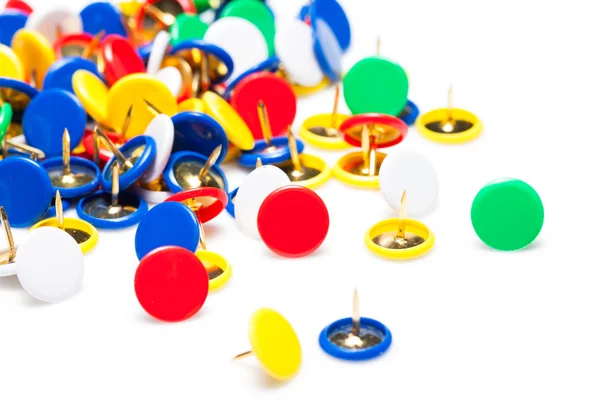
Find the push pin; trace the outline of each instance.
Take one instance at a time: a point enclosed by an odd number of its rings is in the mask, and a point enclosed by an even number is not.
[[[132,74],[145,72],[145,65],[139,54],[132,43],[128,40],[118,35],[107,35],[101,43],[99,49],[100,58],[104,75],[109,86],[113,86],[117,81],[126,76]]]
[[[52,44],[57,40],[66,35],[83,32],[83,25],[79,13],[70,10],[61,6],[60,8],[53,8],[45,10],[38,8],[30,15],[27,21],[26,28],[39,32]]]
[[[198,14],[184,14],[177,15],[174,22],[169,28],[170,41],[171,45],[176,45],[186,40],[202,40],[206,31],[208,28],[208,24],[201,19]]]
[[[254,145],[254,138],[249,128],[246,123],[232,106],[223,98],[215,93],[209,91],[203,94],[203,101],[205,112],[216,120],[223,128],[226,134],[228,141],[236,147],[245,151],[249,151],[253,149]]]
[[[15,52],[7,45],[2,44],[2,40],[0,40],[0,76],[21,81],[25,81],[25,72],[22,64]],[[1,18],[2,18],[0,13],[0,24],[2,24]]]
[[[145,130],[144,135],[153,138],[156,145],[156,154],[151,164],[140,180],[143,185],[162,180],[162,176],[170,157],[172,151],[174,140],[174,127],[171,118],[163,114],[159,114],[153,119]]]
[[[420,222],[406,217],[407,213],[406,200],[406,192],[404,192],[401,199],[399,218],[394,218],[385,220],[378,223],[369,229],[365,236],[365,242],[368,248],[377,255],[385,258],[401,260],[416,258],[425,254],[433,247],[435,239],[433,234],[427,226]]]
[[[30,232],[25,242],[16,247],[12,235],[6,211],[0,205],[0,221],[3,225],[9,248],[4,252],[0,252],[0,276],[7,276],[16,275],[21,285],[29,295],[43,302],[59,302],[73,296],[80,288],[84,271],[84,258],[81,250],[71,236],[62,230],[49,227],[42,227]]]
[[[332,176],[333,171],[329,167],[324,160],[316,156],[304,153],[298,155],[297,143],[290,126],[288,129],[288,144],[290,151],[291,158],[289,161],[276,165],[287,174],[291,182],[310,188],[314,188],[323,184]]]
[[[232,271],[231,266],[227,260],[222,256],[214,252],[207,250],[204,228],[202,222],[199,223],[200,233],[200,247],[195,253],[206,269],[209,277],[209,292],[211,292],[219,289],[227,283],[231,277]]]
[[[453,107],[453,90],[451,86],[448,91],[448,107],[444,109],[437,109],[426,113],[419,117],[416,123],[418,130],[427,138],[437,142],[449,144],[462,143],[472,140],[479,136],[482,130],[482,124],[478,117],[471,113],[465,110]]]
[[[181,202],[191,209],[201,223],[205,223],[211,220],[221,213],[228,203],[228,197],[226,192],[220,189],[212,187],[199,187],[185,190],[175,194],[165,200],[165,202]]]
[[[46,157],[45,153],[41,150],[23,143],[18,142],[16,139],[9,139],[5,137],[5,138],[2,144],[2,153],[4,158],[8,157],[11,153],[15,153],[19,155],[24,155],[28,156],[31,160],[36,161],[40,161],[45,159]]]
[[[9,103],[4,103],[0,94],[0,144],[4,146],[4,140],[8,133],[13,114],[12,112],[12,108]]]
[[[186,151],[192,151],[208,158],[217,147],[222,147],[216,160],[216,164],[222,163],[228,151],[229,142],[225,132],[221,124],[212,117],[204,113],[190,112],[181,112],[172,117],[175,133],[173,148],[173,152]]]
[[[121,174],[119,180],[119,186],[124,189],[134,184],[148,169],[152,163],[156,154],[156,143],[152,137],[146,136],[138,136],[130,140],[119,149],[118,149],[102,131],[95,127],[94,131],[114,155],[106,164],[101,176],[103,189],[109,191],[114,180],[112,176],[115,161],[119,166],[119,170]]]
[[[81,103],[85,111],[91,118],[94,121],[105,130],[112,130],[112,124],[108,117],[108,113],[107,109],[109,88],[101,78],[92,72],[85,70],[77,70],[72,76],[71,82],[74,93]]]
[[[338,113],[338,109],[340,90],[340,83],[335,88],[335,98],[332,114],[321,114],[313,116],[304,121],[300,129],[300,137],[309,143],[317,147],[329,150],[338,150],[345,149],[350,147],[344,139],[339,129],[340,125],[347,120],[349,116]]]
[[[378,321],[370,318],[360,317],[359,312],[359,299],[357,290],[355,288],[353,299],[353,310],[352,317],[338,320],[324,328],[319,337],[319,343],[321,347],[327,354],[340,359],[351,361],[360,361],[372,359],[380,356],[388,350],[392,341],[392,336],[390,331],[385,325]]]
[[[237,194],[238,188],[235,188],[235,189],[228,193],[228,202],[226,208],[227,213],[234,218],[235,218],[235,198]]]
[[[165,181],[162,175],[154,181],[147,183],[141,182],[143,181],[138,181],[136,185],[133,186],[133,191],[139,196],[147,202],[153,204],[158,204],[163,202],[173,194],[168,187]]]
[[[191,14],[196,14],[196,8],[193,1],[189,0],[148,0],[140,7],[136,17],[135,25],[140,35],[145,41],[152,41],[159,32],[172,26],[175,22],[178,15],[186,13]]]
[[[93,36],[88,33],[80,33],[66,35],[58,39],[54,43],[54,49],[57,59],[66,58],[72,58],[76,57],[81,60],[85,60],[90,62],[97,67],[99,63],[99,47],[105,35],[105,31],[101,31]]]
[[[47,71],[55,61],[55,54],[50,42],[40,32],[27,28],[17,30],[12,39],[11,46],[21,61],[25,75],[25,81],[29,83],[34,89],[41,90],[43,87],[43,82]]]
[[[83,220],[70,218],[64,218],[63,211],[63,204],[60,193],[57,189],[55,197],[55,218],[49,218],[41,221],[33,226],[30,230],[34,230],[43,227],[52,227],[57,228],[69,234],[77,243],[80,247],[82,252],[85,254],[94,248],[98,240],[98,231],[91,225]]]
[[[9,104],[12,109],[12,118],[7,132],[6,137],[11,138],[19,136],[23,134],[22,123],[23,112],[26,110],[31,100],[39,93],[36,89],[24,82],[9,78],[0,77],[0,98],[4,104]]]
[[[83,158],[70,156],[70,138],[68,130],[65,129],[63,135],[63,142],[62,157],[54,157],[44,161],[41,165],[47,172],[50,177],[54,190],[61,192],[62,196],[69,199],[84,196],[94,191],[98,187],[100,180],[100,171],[97,165],[90,161]]]
[[[78,56],[74,56],[72,57],[66,57],[62,58],[53,64],[48,70],[44,82],[44,89],[61,89],[69,92],[75,94],[73,86],[73,76],[76,72],[81,70],[88,71],[100,79],[101,73],[95,61],[82,58]],[[98,101],[98,99],[94,99],[94,101]]]
[[[296,375],[300,368],[302,360],[302,353],[300,343],[296,334],[293,328],[290,324],[281,314],[274,310],[263,308],[254,312],[250,320],[249,327],[249,339],[252,350],[236,355],[233,360],[239,360],[248,356],[255,355],[267,374],[276,379],[282,381],[287,381],[291,379]]]
[[[186,249],[174,246],[168,246],[159,248],[147,254],[141,261],[136,271],[134,285],[136,296],[141,306],[148,314],[157,319],[168,322],[177,322],[185,320],[196,314],[204,304],[209,290],[209,281],[208,274],[203,264],[194,253]]]
[[[129,36],[123,20],[123,13],[121,13],[118,7],[116,7],[112,4],[102,1],[94,1],[83,7],[80,13],[84,32],[88,32],[92,34],[104,31],[108,34],[117,34],[125,37]]]
[[[510,251],[522,249],[530,245],[540,233],[544,222],[544,209],[542,201],[535,189],[525,182],[517,179],[499,179],[489,183],[480,190],[473,201],[471,209],[471,217],[472,225],[477,235],[486,245],[497,250]]]
[[[243,81],[247,77],[255,73],[262,72],[266,72],[277,73],[281,67],[281,63],[278,57],[270,57],[253,67],[245,71],[229,82],[226,87],[223,93],[223,97],[225,100],[229,100],[233,92],[239,83]]]
[[[95,192],[81,199],[77,206],[77,212],[79,217],[84,220],[97,227],[107,229],[116,229],[128,227],[137,224],[148,211],[148,206],[146,202],[134,194],[127,192],[119,193],[119,180],[120,169],[117,161],[113,161],[110,165],[112,170],[111,178],[112,176],[111,193],[100,191]]]
[[[273,133],[267,107],[263,101],[259,99],[257,107],[257,113],[259,117],[263,139],[256,141],[253,150],[247,152],[243,152],[239,159],[240,166],[249,167],[254,167],[259,158],[264,165],[278,164],[290,160],[291,156],[291,150],[289,146],[288,138],[283,136],[273,138]],[[304,146],[302,142],[295,139],[296,149],[300,154],[304,150]],[[287,132],[288,126],[284,132]]]
[[[207,158],[200,154],[188,151],[181,151],[172,154],[165,170],[164,177],[166,183],[170,190],[175,193],[190,189],[204,187],[211,187],[220,189],[227,192],[228,188],[228,184],[224,173],[216,164],[217,159],[220,157],[221,147],[220,144]]]

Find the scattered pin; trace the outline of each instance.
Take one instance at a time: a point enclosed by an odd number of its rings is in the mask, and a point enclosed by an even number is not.
[[[0,43],[0,76],[3,77],[14,79],[21,81],[25,81],[25,72],[23,66],[21,62],[13,50],[9,47],[5,45]]]
[[[287,320],[280,314],[274,310],[265,308],[255,311],[250,320],[249,327],[249,339],[252,350],[237,355],[233,360],[238,360],[254,354],[266,372],[272,377],[278,380],[285,381],[292,379],[300,369],[302,358],[302,353],[299,340],[293,328]]]
[[[209,291],[214,291],[220,288],[228,282],[231,277],[232,269],[231,271],[231,266],[225,258],[218,254],[208,250],[206,244],[206,237],[202,222],[199,222],[200,234],[199,248],[195,253],[206,269],[209,277]]]
[[[44,80],[44,89],[61,89],[69,92],[75,94],[73,83],[73,75],[79,70],[88,71],[99,78],[101,75],[95,63],[91,61],[78,57],[67,57],[59,60],[52,65],[48,70]],[[94,101],[98,101],[98,99],[94,99]]]
[[[227,192],[228,188],[227,180],[224,173],[216,164],[216,162],[220,156],[221,146],[218,146],[208,158],[198,153],[187,151],[181,151],[172,154],[165,169],[164,176],[165,181],[170,190],[175,193],[190,189],[204,187],[212,187],[221,189]]]
[[[87,5],[81,10],[80,15],[83,27],[83,31],[93,34],[96,34],[103,31],[107,34],[116,34],[124,37],[128,36],[127,31],[123,23],[121,14],[114,5],[103,1],[97,1]]]
[[[222,126],[212,117],[208,115],[195,112],[182,112],[173,116],[172,119],[175,133],[173,147],[173,152],[186,151],[192,151],[208,158],[214,152],[216,148],[221,147],[216,163],[218,164],[222,163],[228,150],[228,140],[225,132]]]
[[[106,127],[111,127],[111,123],[108,117],[108,93],[109,89],[99,76],[90,71],[82,70],[78,70],[73,73],[71,81],[73,90],[88,115],[101,126]]]
[[[378,223],[369,229],[365,236],[365,242],[368,248],[374,253],[382,257],[399,260],[417,258],[427,253],[433,247],[435,239],[433,234],[427,226],[420,222],[412,219],[407,219],[406,192],[404,192],[401,199],[400,205],[399,218],[394,218],[385,220]]]
[[[23,143],[18,142],[14,139],[5,138],[3,145],[3,155],[5,158],[9,156],[13,149],[17,154],[24,155],[28,155],[31,160],[35,161],[39,161],[43,160],[47,157],[44,152],[36,148]]]
[[[202,99],[206,113],[212,117],[221,124],[226,134],[228,140],[234,145],[240,149],[246,151],[252,150],[254,146],[254,138],[250,130],[245,122],[233,107],[223,98],[215,93],[209,91],[204,94]]]
[[[78,33],[82,32],[83,28],[81,19],[78,13],[72,11],[67,8],[58,8],[44,9],[44,7],[37,7],[31,14],[27,20],[26,28],[39,32],[52,44],[58,39],[65,35]]]
[[[165,200],[167,202],[180,202],[186,205],[195,213],[198,220],[202,223],[206,223],[219,215],[228,203],[228,197],[226,192],[220,189],[212,187],[201,187],[199,188],[188,189],[175,194]]]
[[[164,202],[168,198],[173,195],[169,188],[164,180],[163,175],[156,180],[148,183],[141,182],[140,180],[137,184],[133,186],[133,191],[137,194],[143,199],[147,202],[153,204],[158,204]]]
[[[43,87],[43,81],[47,71],[55,61],[55,53],[49,41],[42,35],[38,32],[27,29],[22,29],[16,32],[12,40],[11,47],[22,63],[25,74],[25,80],[40,91]]]
[[[419,131],[427,138],[437,142],[450,144],[457,143],[463,143],[474,139],[480,135],[483,128],[482,124],[478,117],[471,113],[462,109],[453,108],[453,90],[451,86],[448,91],[448,106],[444,109],[438,109],[425,113],[418,118],[416,125]]]
[[[390,331],[385,325],[378,321],[370,318],[360,317],[359,312],[359,300],[357,291],[355,288],[353,299],[353,310],[352,317],[338,320],[324,328],[319,337],[319,343],[321,347],[327,354],[340,359],[352,361],[360,361],[372,359],[380,356],[388,350],[392,341],[392,336]]]
[[[270,57],[253,67],[247,70],[240,74],[228,84],[223,93],[223,99],[229,100],[233,92],[239,83],[249,76],[255,73],[262,72],[268,72],[275,73],[279,71],[281,65],[280,61],[278,57]]]
[[[119,178],[120,172],[119,163],[114,160],[106,165],[111,167],[111,176],[112,180],[110,188],[111,192],[97,191],[81,199],[77,206],[77,212],[79,217],[84,220],[97,227],[107,229],[118,229],[123,228],[137,224],[148,211],[148,206],[146,202],[137,196],[129,192],[119,193]]]
[[[153,119],[145,130],[144,135],[153,138],[156,144],[156,154],[150,166],[141,179],[141,184],[149,184],[158,180],[160,180],[168,162],[172,151],[174,139],[174,127],[171,118],[163,114],[159,114]]]

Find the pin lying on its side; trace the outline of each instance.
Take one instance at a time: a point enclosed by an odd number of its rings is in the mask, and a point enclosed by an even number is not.
[[[201,187],[188,189],[175,194],[166,199],[165,202],[180,202],[186,205],[195,213],[198,220],[202,223],[206,223],[219,215],[228,203],[228,197],[226,192],[220,189],[212,187]]]
[[[206,237],[202,222],[199,222],[200,231],[199,246],[195,254],[203,264],[207,271],[209,278],[209,291],[214,291],[220,288],[228,282],[231,277],[232,271],[231,265],[229,263],[223,256],[214,252],[207,250],[206,241]]]
[[[378,321],[370,318],[360,317],[359,312],[359,303],[357,290],[355,288],[353,300],[353,313],[351,318],[345,318],[334,322],[324,328],[319,337],[319,344],[324,351],[334,357],[345,360],[354,361],[368,360],[379,356],[386,352],[390,346],[392,341],[392,336],[390,331],[385,325]]]
[[[281,314],[274,310],[265,308],[255,311],[250,320],[249,325],[249,339],[252,350],[237,355],[233,360],[238,360],[254,354],[266,372],[272,377],[278,380],[285,381],[292,379],[298,372],[300,368],[302,360],[302,352],[299,340],[293,328],[290,324]]]
[[[80,248],[71,236],[62,230],[49,227],[41,227],[30,232],[26,240],[16,249],[5,209],[0,206],[0,220],[3,225],[9,248],[5,251],[0,253],[0,276],[16,275],[25,291],[33,297],[43,302],[58,302],[69,298],[79,290],[83,278],[84,268],[84,258]]]
[[[451,86],[448,91],[448,104],[447,108],[432,110],[420,116],[416,123],[419,132],[427,138],[437,142],[449,144],[462,143],[475,139],[480,135],[483,128],[482,124],[477,116],[463,109],[458,109],[453,107],[453,90]]]
[[[427,226],[420,222],[412,219],[408,219],[406,214],[406,192],[404,192],[401,201],[399,218],[394,218],[381,221],[370,228],[365,235],[365,243],[370,250],[377,255],[385,258],[401,260],[416,258],[424,255],[431,250],[435,241],[434,235]]]

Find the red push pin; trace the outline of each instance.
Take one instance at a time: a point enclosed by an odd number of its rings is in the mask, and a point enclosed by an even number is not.
[[[105,77],[109,86],[112,86],[116,81],[125,76],[135,73],[141,73],[145,72],[145,66],[143,61],[131,41],[116,34],[110,34],[105,37],[100,46],[100,51],[101,59],[104,70]]]
[[[25,2],[20,0],[8,0],[5,5],[5,9],[11,9],[19,11],[23,13],[28,16],[32,13],[33,9]]]
[[[261,238],[270,250],[283,257],[298,258],[311,254],[319,248],[327,235],[329,226],[329,217],[327,207],[321,198],[313,190],[300,186],[289,185],[279,188],[266,197],[259,210],[257,220],[258,228]]]

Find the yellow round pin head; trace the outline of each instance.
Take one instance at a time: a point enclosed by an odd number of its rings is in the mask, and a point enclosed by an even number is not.
[[[366,188],[377,189],[379,186],[379,169],[387,154],[380,152],[369,152],[368,157],[365,152],[352,152],[342,157],[335,165],[333,169],[333,176],[339,180],[350,185]]]
[[[403,260],[416,258],[422,256],[431,250],[435,241],[434,235],[428,227],[422,223],[412,219],[406,218],[406,192],[404,192],[401,200],[399,218],[393,218],[381,221],[370,228],[365,235],[365,243],[372,252],[379,256],[390,259]]]
[[[75,94],[81,102],[87,114],[100,124],[104,126],[109,126],[108,112],[107,108],[108,102],[108,96],[109,90],[102,80],[92,73],[85,70],[80,70],[75,72],[72,78],[72,84]]]
[[[0,77],[6,77],[14,79],[21,81],[25,81],[25,75],[23,67],[19,59],[14,51],[10,47],[0,44]]]
[[[133,114],[125,136],[130,138],[144,133],[145,129],[154,117],[159,114],[174,115],[177,111],[177,101],[167,86],[156,78],[142,73],[135,73],[119,79],[109,90],[107,112],[110,126],[119,131],[127,118],[128,111],[131,107]]]
[[[178,104],[178,112],[191,111],[195,112],[206,113],[206,108],[205,104],[203,100],[198,98],[190,98],[183,101]]]
[[[55,53],[50,43],[45,37],[38,32],[26,29],[21,29],[14,34],[11,45],[14,52],[21,61],[25,74],[26,81],[31,82],[34,86],[40,90],[43,88],[43,82],[47,71],[55,60]]]
[[[329,85],[329,80],[325,78],[316,86],[308,87],[300,86],[290,82],[290,84],[294,93],[297,97],[301,97],[308,96],[323,90]]]
[[[204,93],[203,98],[206,113],[219,122],[223,128],[230,142],[242,150],[252,150],[254,146],[254,137],[246,123],[232,106],[220,96],[213,92],[208,91]]]
[[[451,144],[456,144],[468,142],[476,138],[481,134],[483,127],[479,118],[470,112],[462,109],[454,108],[452,104],[453,91],[451,86],[448,92],[448,107],[431,111],[424,114],[419,117],[416,122],[416,126],[420,133],[429,139],[440,143]]]
[[[269,375],[276,379],[284,381],[288,380],[295,376],[301,365],[301,361],[302,357],[300,344],[297,336],[294,330],[287,320],[279,313],[271,309],[262,308],[258,310],[252,315],[249,325],[249,338],[252,348],[252,352],[257,358]]]
[[[219,289],[227,283],[231,277],[232,271],[231,266],[227,260],[219,254],[203,249],[195,253],[197,257],[203,264],[208,273],[209,279],[209,291],[214,291]]]

